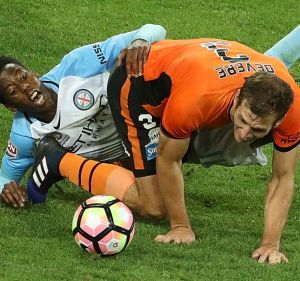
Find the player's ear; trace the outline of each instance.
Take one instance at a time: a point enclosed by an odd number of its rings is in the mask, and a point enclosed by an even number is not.
[[[233,102],[233,107],[236,108],[236,107],[239,102],[240,96],[239,98],[240,92],[240,90],[235,94]]]

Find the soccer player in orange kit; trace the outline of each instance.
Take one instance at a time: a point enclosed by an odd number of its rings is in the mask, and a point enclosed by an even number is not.
[[[114,191],[115,195],[129,205],[132,209],[141,213],[150,211],[158,216],[166,215],[164,204],[170,217],[172,230],[167,235],[159,236],[155,240],[162,242],[189,243],[195,239],[187,217],[184,201],[183,179],[180,168],[182,155],[194,145],[195,135],[199,130],[226,128],[227,125],[233,129],[224,131],[231,133],[236,146],[241,144],[255,148],[273,140],[274,144],[273,171],[265,202],[265,229],[261,246],[253,254],[253,258],[257,258],[259,262],[278,263],[288,261],[279,249],[280,237],[285,223],[293,191],[293,177],[296,165],[299,137],[297,119],[299,113],[299,89],[282,63],[275,59],[258,53],[239,43],[217,39],[202,39],[198,40],[166,41],[154,45],[144,69],[144,77],[127,79],[125,70],[119,68],[110,81],[110,101],[118,128],[129,154],[133,157],[134,171],[138,183],[123,169],[87,160],[63,151],[60,163],[56,168],[58,175],[68,178],[94,194],[110,194],[113,186],[125,185],[125,189]],[[158,144],[157,167],[154,166]],[[191,153],[187,153],[189,161]],[[156,168],[158,176],[154,176]],[[52,158],[48,152],[48,159]],[[157,177],[160,190],[158,190]]]
[[[124,68],[120,67],[111,75],[108,87],[108,95],[115,123],[128,152],[133,159],[134,173],[139,189],[152,190],[157,181],[162,202],[160,206],[165,206],[171,225],[171,231],[164,235],[158,235],[155,240],[164,243],[191,243],[196,239],[187,215],[184,198],[184,184],[181,168],[182,160],[188,149],[191,137],[198,128],[221,127],[233,121],[234,127],[234,137],[236,141],[254,145],[262,143],[267,139],[274,141],[272,172],[272,177],[268,185],[265,204],[265,227],[261,245],[252,255],[262,263],[268,258],[270,263],[277,263],[287,259],[279,250],[280,239],[292,198],[300,135],[300,93],[297,85],[282,62],[276,59],[259,53],[246,46],[236,42],[217,39],[204,38],[192,40],[162,41],[155,44],[151,48],[147,62],[144,67],[144,77],[128,79]]]

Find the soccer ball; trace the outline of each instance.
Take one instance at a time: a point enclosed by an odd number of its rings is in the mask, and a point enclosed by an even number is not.
[[[76,242],[81,248],[90,253],[95,253],[103,256],[110,255],[114,255],[124,250],[129,244],[134,236],[135,228],[134,219],[132,214],[128,207],[118,199],[112,196],[97,195],[88,199],[79,206],[74,215],[72,223],[72,229],[74,238]]]

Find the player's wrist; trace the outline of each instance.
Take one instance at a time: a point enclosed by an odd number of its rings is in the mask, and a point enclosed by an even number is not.
[[[261,247],[271,247],[276,249],[279,250],[280,244],[280,240],[276,239],[267,238],[263,238],[261,242]]]
[[[171,225],[171,229],[174,230],[192,230],[190,223],[172,223]]]

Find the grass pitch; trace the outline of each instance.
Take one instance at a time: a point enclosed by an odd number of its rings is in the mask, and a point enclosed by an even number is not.
[[[109,258],[100,258],[83,253],[73,240],[71,229],[71,221],[76,208],[89,195],[71,184],[62,182],[63,193],[58,188],[51,188],[46,205],[28,206],[21,210],[16,210],[0,205],[0,280],[7,281],[80,280],[84,281],[145,280],[149,281],[168,280],[299,280],[300,245],[299,240],[299,209],[300,205],[299,184],[299,174],[296,179],[296,189],[293,203],[282,239],[282,249],[289,259],[289,264],[276,266],[258,264],[250,258],[251,252],[259,245],[263,226],[263,199],[271,167],[241,167],[229,168],[215,167],[208,169],[187,164],[184,168],[187,204],[192,224],[197,235],[197,241],[190,246],[164,245],[156,244],[152,239],[158,234],[168,231],[168,224],[164,222],[154,222],[138,219],[136,223],[136,234],[130,246],[122,254]],[[294,0],[280,1],[240,1],[202,1],[140,0],[116,1],[70,0],[63,1],[53,0],[25,1],[14,0],[1,2],[0,25],[1,42],[0,53],[15,56],[27,66],[42,74],[49,70],[58,63],[64,54],[81,45],[105,39],[115,34],[135,29],[146,23],[160,23],[168,30],[167,38],[174,39],[205,37],[214,37],[240,41],[261,52],[265,51],[296,26],[299,22],[299,1]],[[1,107],[0,122],[1,144],[2,154],[6,146],[13,115]],[[296,78],[300,77],[299,63],[291,70]],[[270,146],[265,150],[270,156]]]

